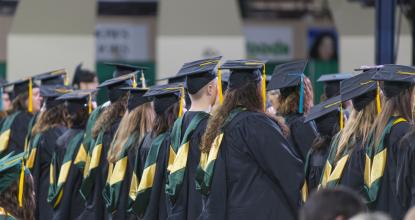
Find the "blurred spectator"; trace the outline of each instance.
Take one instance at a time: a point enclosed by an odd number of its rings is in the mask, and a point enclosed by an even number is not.
[[[11,93],[9,92],[3,92],[2,97],[2,110],[5,111],[9,110],[11,106],[11,98],[12,100]]]
[[[337,60],[338,56],[336,41],[336,38],[333,33],[329,32],[323,32],[319,34],[311,48],[310,55],[311,58],[314,59],[328,61],[333,60]]]
[[[366,213],[357,215],[349,219],[352,220],[393,220],[390,217],[383,213],[377,212],[373,213]]]
[[[366,211],[366,207],[364,203],[362,198],[356,193],[349,189],[341,187],[331,189],[323,189],[312,194],[300,211],[300,220],[345,220],[359,213]]]
[[[74,74],[73,83],[72,83],[74,88],[83,90],[85,89],[89,90],[96,89],[98,85],[98,80],[97,75],[96,73],[89,70],[83,69],[82,68],[82,63],[77,66]]]
[[[415,207],[413,208],[411,208],[407,213],[404,220],[415,220]]]

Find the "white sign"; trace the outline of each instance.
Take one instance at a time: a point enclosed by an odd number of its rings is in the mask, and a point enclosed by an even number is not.
[[[149,44],[148,29],[147,25],[143,24],[133,24],[111,23],[106,23],[104,24],[97,24],[96,29],[96,55],[98,61],[144,61],[149,60]]]
[[[270,26],[260,26],[248,25],[243,28],[247,43],[247,53],[249,58],[267,59],[271,61],[284,61],[289,60],[294,58],[294,36],[292,27]]]

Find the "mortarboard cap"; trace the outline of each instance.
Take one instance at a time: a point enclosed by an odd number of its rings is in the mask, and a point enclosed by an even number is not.
[[[41,81],[41,85],[62,85],[60,86],[66,85],[68,84],[67,79],[67,74],[65,70],[66,69],[58,69],[60,70],[56,70],[52,71],[37,75],[32,78],[35,80],[39,80]]]
[[[100,88],[104,88],[104,87],[108,89],[108,97],[109,99],[112,103],[116,101],[120,98],[125,94],[128,92],[120,89],[121,88],[133,86],[135,82],[135,72],[130,74],[106,80],[97,87]]]
[[[330,98],[336,96],[338,96],[340,93],[340,83],[341,81],[352,77],[353,75],[349,73],[339,73],[335,74],[325,74],[320,77],[317,81],[318,82],[323,82],[324,84],[324,91],[326,98]]]
[[[62,100],[66,102],[68,111],[71,113],[75,113],[81,109],[88,108],[88,112],[91,113],[92,111],[92,94],[96,92],[96,90],[74,90],[72,91],[67,93],[55,99],[58,100]]]
[[[318,82],[332,82],[334,81],[339,82],[343,80],[351,78],[353,75],[349,73],[338,73],[334,74],[327,74],[321,75],[317,81]]]
[[[113,78],[114,78],[129,74],[133,72],[140,71],[142,71],[149,68],[145,67],[143,67],[126,64],[116,63],[104,63],[109,66],[113,66],[115,68],[113,74]]]
[[[3,157],[0,160],[0,192],[3,192],[8,189],[11,185],[15,184],[19,184],[18,201],[20,208],[23,204],[23,199],[24,181],[25,175],[28,171],[24,166],[23,159],[24,161],[24,152],[12,156],[13,152]]]
[[[221,56],[217,57],[199,60],[187,63],[185,63],[179,71],[177,75],[180,76],[186,76],[186,80],[185,85],[186,88],[190,94],[194,94],[198,92],[202,88],[216,77],[215,69],[217,66],[221,58]]]
[[[152,101],[152,97],[144,96],[144,94],[150,89],[146,88],[140,88],[128,87],[124,87],[126,88],[121,88],[121,90],[129,91],[128,104],[127,106],[129,111],[131,111],[137,107],[148,102],[150,102]]]
[[[33,82],[33,78],[31,77],[28,78],[19,80],[3,85],[6,87],[13,85],[13,99],[19,95],[24,94],[26,91],[28,94],[28,112],[32,113],[33,111],[33,93],[32,89],[35,88],[39,87],[38,86],[37,84]]]
[[[40,89],[40,93],[41,95],[44,99],[44,101],[46,109],[49,109],[54,107],[58,105],[63,103],[63,100],[55,100],[59,97],[67,93],[72,92],[71,88],[66,86],[59,86],[56,85],[52,86],[41,86]]]
[[[159,85],[151,87],[147,93],[145,93],[144,97],[150,97],[154,98],[154,108],[156,113],[160,115],[161,114],[169,107],[174,104],[180,101],[180,109],[179,116],[183,115],[182,114],[182,110],[184,105],[184,85],[181,83],[173,83],[175,84]]]
[[[306,117],[304,122],[306,123],[310,121],[314,120],[330,113],[334,111],[340,110],[341,104],[341,99],[340,95],[339,95],[326,100],[314,106],[310,109],[310,111]]]
[[[381,68],[373,75],[372,79],[379,81],[384,81],[382,89],[386,97],[393,97],[399,94],[406,89],[412,87],[415,82],[415,68],[410,66],[398,65],[390,64],[386,64]]]

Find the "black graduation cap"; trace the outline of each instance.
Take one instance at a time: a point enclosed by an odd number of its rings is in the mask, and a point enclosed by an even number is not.
[[[281,95],[287,96],[293,92],[295,87],[300,86],[299,113],[303,113],[304,95],[304,82],[303,84],[304,76],[304,71],[307,65],[307,60],[297,60],[299,61],[294,61],[276,66],[273,72],[271,80],[268,85],[267,90],[273,90],[280,89]]]
[[[222,57],[222,56],[205,59],[195,61],[186,63],[182,66],[177,75],[180,76],[186,76],[186,80],[185,85],[186,88],[190,94],[194,94],[198,92],[202,88],[216,77],[215,69],[219,62]]]
[[[115,67],[113,74],[113,78],[119,77],[125,75],[132,73],[132,72],[141,71],[148,69],[147,67],[143,67],[126,64],[116,63],[105,63],[106,65]]]
[[[61,69],[57,70],[51,71],[37,75],[33,78],[36,80],[40,80],[41,81],[41,85],[62,85],[60,86],[66,85],[68,84],[67,79],[67,74],[65,70],[66,69]]]
[[[70,92],[60,96],[55,100],[62,100],[66,102],[69,113],[74,113],[80,110],[81,109],[88,108],[88,112],[91,113],[92,111],[92,95],[97,91],[95,90],[74,90]]]
[[[137,85],[133,86],[135,79],[135,74],[137,73],[132,73],[130,74],[129,74],[110,79],[107,80],[102,83],[97,87],[100,88],[104,88],[104,87],[108,89],[108,97],[111,102],[115,102],[125,94],[128,92],[124,90],[119,90],[122,88],[131,86],[136,87],[136,86]]]
[[[44,101],[46,109],[49,109],[54,107],[58,105],[63,103],[63,100],[55,100],[59,97],[67,93],[72,92],[72,90],[71,88],[67,86],[62,86],[54,85],[52,86],[41,86],[40,89],[40,93],[41,95],[44,99]]]
[[[131,111],[137,107],[148,102],[150,102],[152,101],[152,97],[144,96],[144,94],[150,89],[146,88],[140,88],[128,87],[124,87],[126,88],[121,88],[121,90],[125,90],[131,92],[129,93],[128,102],[128,110]]]
[[[224,94],[227,89],[229,81],[230,73],[228,72],[222,72],[221,76],[222,90]]]
[[[182,111],[184,99],[184,87],[183,83],[173,83],[175,84],[159,85],[151,87],[147,93],[145,93],[144,97],[149,97],[154,98],[154,108],[156,113],[160,115],[161,114],[169,107],[174,104],[180,101],[180,109],[179,116],[183,115],[182,114]]]
[[[7,84],[3,85],[4,87],[13,86],[13,99],[19,95],[24,94],[26,91],[28,94],[28,112],[32,112],[33,111],[33,107],[32,98],[33,98],[32,93],[32,89],[34,88],[38,88],[38,86],[37,84],[33,82],[33,78],[31,77],[29,77],[29,78],[17,80],[18,81],[11,82]]]
[[[340,83],[341,81],[352,77],[353,75],[349,73],[338,73],[334,74],[325,74],[319,77],[320,78],[316,81],[319,82],[323,82],[324,84],[324,91],[326,98],[330,98],[336,96],[340,94]]]
[[[372,79],[379,81],[384,81],[382,89],[386,97],[391,97],[395,96],[399,94],[406,89],[411,87],[415,82],[415,68],[410,66],[399,65],[391,64],[386,64],[381,68],[373,75]]]
[[[377,70],[375,69],[370,69],[363,72],[348,79],[342,81],[340,89],[341,97],[341,101],[346,101],[352,99],[353,104],[355,109],[359,111],[363,109],[366,105],[375,99],[378,100],[377,101],[380,108],[380,98],[378,92],[378,86],[377,82],[372,79]]]
[[[313,120],[317,119],[326,115],[334,111],[339,111],[341,107],[341,96],[339,95],[334,97],[333,97],[322,102],[314,106],[310,109],[310,111],[306,117],[304,122],[306,123]]]

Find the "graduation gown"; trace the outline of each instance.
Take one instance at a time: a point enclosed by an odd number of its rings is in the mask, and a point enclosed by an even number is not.
[[[102,194],[105,186],[108,174],[108,168],[109,164],[107,158],[107,154],[111,144],[113,137],[114,137],[120,123],[121,119],[118,119],[112,123],[107,131],[104,132],[102,144],[102,148],[99,166],[93,181],[92,191],[87,199],[85,203],[85,209],[81,215],[79,219],[97,220],[108,219],[109,217]]]
[[[414,146],[415,139],[414,135],[407,137],[401,142],[402,138],[410,132],[410,124],[407,122],[402,122],[393,126],[389,134],[385,138],[385,145],[387,149],[387,157],[384,174],[381,180],[380,187],[377,195],[377,199],[373,202],[368,204],[369,209],[373,211],[381,211],[387,213],[395,220],[402,219],[410,207],[415,205],[415,144]]]
[[[290,134],[289,141],[297,155],[304,161],[305,161],[308,153],[315,139],[318,135],[315,125],[312,121],[304,123],[305,117],[301,114],[292,114],[285,116],[285,121],[288,126],[290,130]]]
[[[202,195],[196,190],[195,179],[195,174],[197,167],[199,163],[200,155],[200,143],[203,135],[206,129],[208,118],[208,116],[200,121],[198,125],[193,132],[190,138],[188,138],[189,144],[189,151],[187,160],[187,164],[182,184],[178,193],[177,197],[175,201],[171,201],[167,195],[167,201],[168,219],[183,220],[187,219],[190,220],[196,219],[200,214],[202,210]],[[183,139],[183,136],[190,123],[195,116],[198,112],[189,111],[184,114],[181,132]]]
[[[62,197],[58,206],[54,210],[52,219],[57,220],[72,220],[77,218],[81,214],[84,209],[84,203],[79,191],[82,180],[82,172],[77,167],[72,164],[71,169],[70,169],[64,186],[63,187],[63,192]],[[61,167],[64,160],[64,158],[68,144],[78,133],[85,131],[80,126],[75,128],[71,128],[66,131],[58,138],[57,143],[56,157],[57,165],[56,167]],[[73,156],[72,161],[75,159],[76,153]],[[79,149],[80,144],[76,147]],[[77,150],[74,151],[77,152]]]
[[[282,219],[287,220],[296,219],[300,201],[300,191],[304,178],[302,161],[294,154],[288,142],[283,136],[278,124],[262,113],[246,112],[241,112],[233,118],[231,122],[224,128],[224,135],[215,164],[213,176],[209,193],[204,199],[204,205],[202,213],[199,219],[227,219],[231,220],[258,219]]]
[[[32,171],[32,176],[34,181],[35,187],[34,187],[36,199],[36,219],[40,220],[47,219],[51,219],[53,215],[53,208],[47,201],[49,185],[50,167],[52,156],[55,151],[57,147],[56,141],[67,129],[63,127],[57,127],[55,128],[51,128],[47,130],[41,134],[40,139],[37,146],[36,154],[36,158],[33,167]]]
[[[20,153],[24,151],[26,135],[28,134],[28,130],[29,124],[33,116],[30,112],[22,111],[18,113],[10,127],[11,132],[10,133],[10,137],[7,149],[6,149],[5,153],[1,153],[6,156],[8,153],[13,152],[16,154]]]
[[[307,159],[306,174],[306,179],[308,188],[308,192],[310,193],[317,189],[320,182],[324,167],[328,155],[329,147],[330,146],[326,146],[319,149],[311,149]]]

